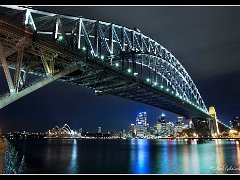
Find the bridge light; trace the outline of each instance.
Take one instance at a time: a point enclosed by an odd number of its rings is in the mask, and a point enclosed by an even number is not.
[[[136,72],[133,73],[135,77],[136,76],[139,74]]]
[[[85,51],[86,51],[86,47],[83,47],[82,50]]]
[[[131,73],[131,69],[130,68],[126,71],[129,73]]]
[[[148,81],[146,82],[150,82],[150,79],[149,78],[145,79]]]
[[[62,41],[63,40],[63,36],[61,34],[58,38],[59,41]]]
[[[104,56],[102,54],[100,57],[101,60],[104,60]]]

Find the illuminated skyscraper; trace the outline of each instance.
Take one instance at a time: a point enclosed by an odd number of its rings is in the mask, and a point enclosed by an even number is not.
[[[98,133],[102,133],[101,127],[98,127]]]
[[[193,124],[192,119],[189,119],[189,127],[187,128],[193,128]]]
[[[175,132],[178,133],[176,132],[181,133],[183,129],[183,117],[182,116],[178,116],[177,118],[177,122],[175,122]]]
[[[161,135],[164,136],[166,135],[166,124],[165,115],[163,112],[160,119],[161,123]]]
[[[177,118],[179,123],[182,125],[183,121],[183,117],[182,116],[178,116]]]
[[[174,134],[174,123],[172,122],[167,122],[166,125],[166,135],[169,135],[167,136]]]
[[[146,111],[141,111],[143,112],[139,112],[136,119],[136,126],[137,134],[136,132],[137,138],[145,138],[147,134],[147,115]]]
[[[154,125],[154,135],[156,136],[160,136],[161,134],[162,124],[161,123],[161,119],[159,116],[159,118],[155,124]]]

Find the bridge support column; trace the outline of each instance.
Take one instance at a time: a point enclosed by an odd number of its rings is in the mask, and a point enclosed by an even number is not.
[[[216,115],[216,111],[214,107],[212,106],[210,106],[209,109],[209,113],[212,117],[210,120],[209,129],[210,127],[211,134],[214,138],[215,137],[219,135],[220,134],[219,130],[217,117]]]

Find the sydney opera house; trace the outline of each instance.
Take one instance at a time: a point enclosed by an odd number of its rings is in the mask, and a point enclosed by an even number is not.
[[[71,130],[71,128],[66,124],[61,128],[57,126],[56,126],[47,132],[46,133],[46,137],[57,138],[61,138],[72,137],[74,134],[73,130]]]

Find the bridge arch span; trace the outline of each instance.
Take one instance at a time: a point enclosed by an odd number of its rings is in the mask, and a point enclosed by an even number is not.
[[[175,56],[170,53],[167,49],[149,37],[138,31],[112,23],[89,19],[81,17],[77,17],[36,10],[31,8],[11,6],[6,8],[1,16],[5,23],[13,24],[17,27],[30,29],[33,34],[28,40],[24,34],[11,29],[11,33],[18,37],[17,41],[13,38],[17,43],[12,45],[9,41],[9,34],[5,31],[0,31],[2,48],[1,59],[9,87],[10,97],[20,93],[24,88],[24,74],[29,73],[41,76],[43,81],[52,77],[58,76],[54,80],[58,79],[83,86],[93,88],[98,94],[111,94],[131,99],[168,110],[187,117],[210,117],[204,102],[196,86],[188,73]],[[15,78],[13,83],[9,75],[8,68],[15,69]],[[15,22],[12,17],[17,17],[23,20]],[[147,101],[143,99],[144,96],[151,96]],[[14,59],[14,54],[16,54],[18,60]],[[24,46],[18,46],[23,42]]]

